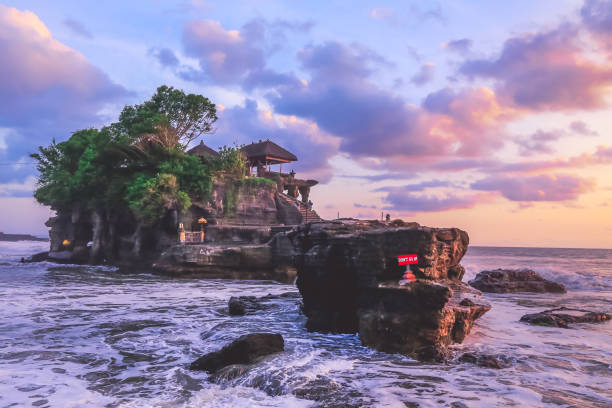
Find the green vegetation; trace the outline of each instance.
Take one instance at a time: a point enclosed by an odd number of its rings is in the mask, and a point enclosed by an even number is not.
[[[55,141],[30,156],[38,161],[37,167],[40,175],[35,197],[41,203],[56,209],[66,209],[77,203],[84,209],[106,212],[130,210],[143,225],[152,225],[169,210],[185,211],[191,204],[191,199],[204,200],[210,196],[214,174],[219,171],[243,178],[247,170],[245,160],[238,148],[223,147],[220,158],[202,158],[184,153],[189,142],[205,134],[210,133],[217,118],[215,105],[202,95],[188,94],[171,87],[163,86],[158,88],[152,98],[140,105],[126,106],[121,113],[118,121],[101,129],[86,129],[77,131],[66,141],[59,143]]]

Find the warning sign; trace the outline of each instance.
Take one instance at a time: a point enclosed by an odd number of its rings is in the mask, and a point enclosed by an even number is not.
[[[419,264],[418,263],[418,257],[415,253],[410,255],[399,255],[398,257],[398,261],[399,265]]]

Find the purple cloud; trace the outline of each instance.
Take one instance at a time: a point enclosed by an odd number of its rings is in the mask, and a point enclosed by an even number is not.
[[[418,86],[424,85],[430,82],[434,79],[434,63],[427,63],[422,65],[417,73],[411,78],[410,82]]]
[[[179,61],[175,54],[171,49],[167,48],[149,48],[148,55],[155,57],[162,66],[167,67],[176,67],[179,65]]]
[[[64,25],[70,29],[73,33],[85,38],[89,39],[93,39],[93,35],[91,33],[84,25],[77,21],[71,18],[66,18],[63,22]]]
[[[249,90],[257,88],[269,88],[294,84],[298,81],[293,74],[279,73],[267,67],[266,58],[284,46],[286,42],[286,33],[290,31],[304,33],[309,31],[314,24],[310,22],[291,22],[284,20],[278,20],[271,22],[261,19],[254,19],[243,25],[240,30],[226,30],[218,22],[210,20],[198,20],[185,23],[183,30],[183,43],[186,55],[199,59],[200,68],[180,67],[178,73],[183,79],[196,82],[211,81],[222,84],[241,84],[244,89]]]
[[[467,38],[452,40],[444,44],[444,48],[451,52],[455,52],[460,54],[464,54],[468,52],[472,46],[473,41]]]
[[[569,175],[547,175],[525,176],[520,177],[500,175],[501,176],[490,176],[476,182],[471,185],[471,189],[486,191],[496,191],[506,198],[512,201],[561,201],[574,200],[581,195],[594,189],[595,184],[593,180],[583,178]]]
[[[0,149],[0,160],[5,161],[17,161],[34,151],[38,145],[47,144],[52,137],[62,140],[74,130],[99,123],[100,119],[96,113],[106,104],[121,100],[130,94],[124,88],[112,82],[105,73],[90,64],[84,56],[54,39],[44,23],[34,13],[0,6],[0,47],[3,53],[3,61],[0,65],[0,122],[4,128],[11,129],[10,137],[6,141],[7,149]],[[21,166],[15,169],[3,168],[0,177],[0,181],[21,180],[35,169]]]
[[[605,99],[607,89],[612,82],[612,68],[589,60],[581,55],[581,50],[577,42],[578,32],[576,27],[565,24],[553,30],[545,32],[519,36],[506,41],[498,58],[466,60],[460,68],[460,72],[469,78],[495,79],[497,92],[511,104],[521,108],[536,110],[551,110],[594,109],[606,106]]]
[[[473,194],[465,196],[460,196],[452,194],[448,194],[443,196],[416,194],[403,187],[389,188],[387,196],[383,197],[382,201],[388,205],[382,208],[388,210],[412,212],[433,212],[472,208],[485,198],[482,194]]]
[[[520,154],[524,156],[529,156],[535,154],[544,154],[553,153],[554,149],[551,143],[560,139],[562,137],[567,135],[563,130],[557,130],[545,131],[538,129],[535,133],[525,138],[515,138],[514,142],[518,145]]]
[[[580,11],[583,25],[595,35],[608,50],[612,51],[612,0],[586,0]]]
[[[597,136],[600,134],[599,133],[589,128],[588,124],[582,121],[575,121],[571,122],[569,127],[571,131],[578,134],[586,136]]]

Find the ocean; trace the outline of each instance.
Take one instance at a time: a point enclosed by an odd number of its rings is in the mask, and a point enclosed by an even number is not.
[[[19,258],[47,249],[47,242],[0,242],[0,407],[455,407],[612,407],[612,323],[584,324],[567,329],[532,326],[519,322],[521,315],[561,306],[612,312],[612,250],[471,247],[461,263],[467,268],[466,282],[483,269],[530,267],[549,279],[565,284],[568,294],[483,294],[493,309],[476,322],[476,326],[463,344],[453,346],[454,353],[475,352],[504,355],[511,360],[511,367],[497,370],[454,361],[442,364],[423,364],[404,356],[373,351],[361,345],[357,335],[331,335],[306,332],[298,300],[285,298],[272,301],[270,309],[248,316],[235,317],[228,314],[227,303],[230,296],[278,294],[297,290],[295,286],[263,281],[179,279],[140,273],[119,273],[115,268],[67,265],[61,266],[49,263],[21,264]],[[188,371],[188,363],[242,335],[260,331],[276,332],[284,335],[286,352],[271,356],[251,368],[245,375],[226,382],[211,382],[206,373]]]

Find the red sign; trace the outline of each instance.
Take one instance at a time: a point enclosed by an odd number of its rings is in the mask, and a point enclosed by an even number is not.
[[[398,257],[398,261],[399,265],[418,264],[418,256],[415,254],[412,254],[408,255],[399,255]]]

